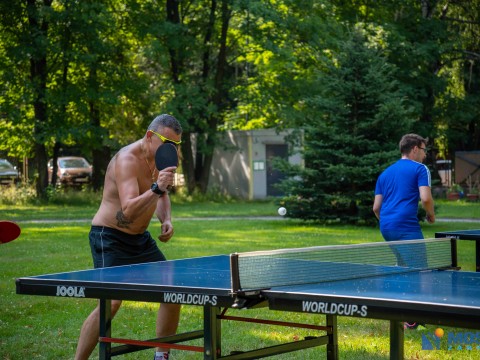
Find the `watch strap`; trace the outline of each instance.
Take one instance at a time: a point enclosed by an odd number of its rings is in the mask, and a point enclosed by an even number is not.
[[[157,183],[155,181],[151,186],[151,191],[160,196],[163,196],[165,193],[165,191],[164,191],[159,188]]]

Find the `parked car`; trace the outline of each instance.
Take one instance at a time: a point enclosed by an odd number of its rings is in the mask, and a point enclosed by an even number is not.
[[[4,159],[0,159],[0,184],[5,185],[10,185],[15,183],[19,181],[19,173],[15,166],[12,165],[8,160]]]
[[[92,167],[85,158],[81,157],[71,156],[66,157],[58,157],[57,162],[57,184],[68,185],[78,185],[90,183],[92,178]],[[48,172],[49,182],[53,181],[52,180],[53,168],[53,158],[48,163]]]

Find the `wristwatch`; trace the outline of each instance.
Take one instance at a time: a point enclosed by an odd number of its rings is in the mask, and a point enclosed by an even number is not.
[[[159,188],[157,183],[155,181],[151,186],[151,191],[160,196],[160,197],[164,195],[165,193],[165,191],[163,191]]]

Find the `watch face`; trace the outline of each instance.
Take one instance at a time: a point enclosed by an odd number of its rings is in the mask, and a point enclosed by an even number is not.
[[[151,187],[151,191],[152,191],[157,194],[159,195],[163,195],[164,193],[165,192],[160,189],[159,188],[157,183],[153,183]]]

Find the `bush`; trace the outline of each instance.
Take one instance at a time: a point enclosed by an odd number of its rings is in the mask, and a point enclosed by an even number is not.
[[[50,204],[59,205],[66,204],[75,206],[94,205],[98,205],[100,202],[102,194],[101,192],[94,192],[90,187],[74,188],[56,188],[50,185],[46,190],[46,200],[41,200],[37,197],[37,193],[34,184],[28,183],[21,183],[19,184],[0,188],[0,205],[31,205]]]
[[[8,186],[4,186],[0,187],[0,205],[25,205],[33,202],[36,197],[36,192],[35,187],[30,184],[26,183],[19,183],[19,184]]]
[[[58,187],[55,188],[50,185],[47,189],[47,198],[48,204],[59,205],[66,204],[74,206],[97,206],[101,203],[102,192],[95,192],[88,186],[84,186],[80,188]]]

